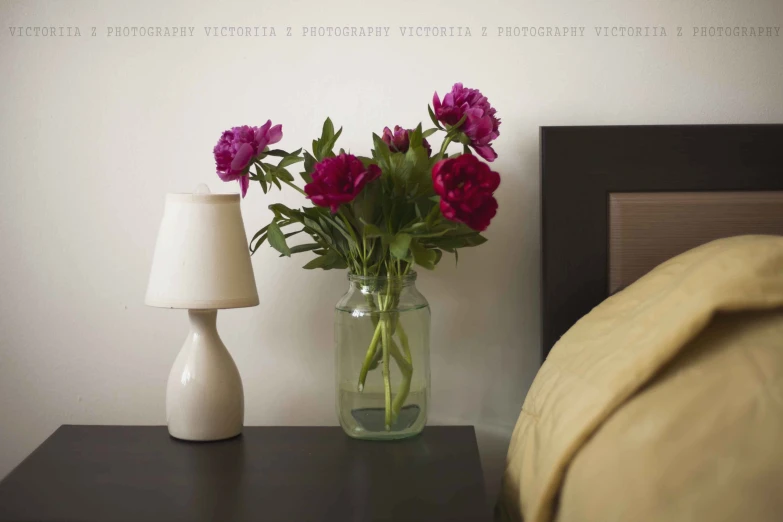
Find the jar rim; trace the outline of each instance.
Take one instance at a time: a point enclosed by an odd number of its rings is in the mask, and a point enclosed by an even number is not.
[[[411,269],[407,274],[390,276],[386,275],[381,276],[361,275],[349,272],[347,277],[350,283],[361,283],[365,284],[383,282],[389,281],[407,284],[415,282],[417,278],[417,272]]]

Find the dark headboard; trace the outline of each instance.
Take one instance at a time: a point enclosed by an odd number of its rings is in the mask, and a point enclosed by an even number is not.
[[[544,358],[558,339],[579,319],[609,295],[632,280],[645,266],[717,237],[747,233],[783,233],[783,125],[760,125],[609,126],[605,127],[542,127],[540,131],[542,216],[542,333]],[[610,286],[610,245],[612,262],[612,280]],[[703,197],[690,193],[719,193]]]

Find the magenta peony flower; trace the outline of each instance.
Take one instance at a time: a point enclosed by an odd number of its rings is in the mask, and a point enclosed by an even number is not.
[[[394,152],[399,152],[406,153],[409,147],[409,132],[413,131],[404,129],[399,126],[394,126],[394,133],[387,127],[384,128],[381,138],[390,148]],[[428,156],[431,155],[431,147],[425,138],[422,142],[423,147],[427,150]]]
[[[344,153],[334,157],[326,158],[315,165],[315,169],[312,175],[312,182],[305,185],[304,190],[310,200],[315,204],[322,207],[330,207],[332,213],[336,213],[340,205],[351,201],[359,194],[366,184],[378,178],[382,174],[380,169],[376,164],[365,167],[361,161],[353,155]]]
[[[487,165],[471,154],[464,154],[459,156],[442,160],[435,164],[432,171],[434,190],[440,197],[440,206],[441,212],[447,219],[464,223],[474,230],[481,231],[486,229],[497,212],[498,204],[492,193],[499,187],[500,177],[498,173],[491,170]]]
[[[224,181],[239,181],[243,198],[245,196],[249,185],[249,177],[248,170],[253,160],[261,156],[265,148],[269,145],[279,142],[282,137],[282,126],[278,124],[273,127],[270,119],[262,127],[245,126],[237,127],[224,131],[213,150],[218,176]]]
[[[450,125],[455,125],[466,115],[466,119],[460,128],[469,138],[472,146],[481,157],[490,162],[498,157],[490,143],[499,136],[499,130],[500,120],[495,116],[496,112],[479,90],[466,88],[460,83],[455,83],[450,93],[446,94],[441,102],[436,91],[433,97],[433,109],[438,121]]]

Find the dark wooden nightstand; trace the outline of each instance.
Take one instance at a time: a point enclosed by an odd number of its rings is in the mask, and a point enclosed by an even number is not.
[[[38,521],[101,522],[128,521],[291,521],[406,521],[491,521],[473,426],[431,426],[415,438],[393,442],[358,441],[347,437],[339,427],[246,427],[242,436],[222,442],[192,443],[171,439],[165,427],[95,426],[62,426],[0,483],[0,522]]]

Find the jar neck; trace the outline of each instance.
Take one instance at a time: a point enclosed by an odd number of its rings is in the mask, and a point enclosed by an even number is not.
[[[398,292],[404,289],[415,287],[415,283],[417,276],[416,271],[412,271],[404,275],[384,276],[366,276],[349,273],[348,276],[349,283],[351,288],[361,291],[363,293],[376,293],[380,292],[387,293],[389,290]]]

